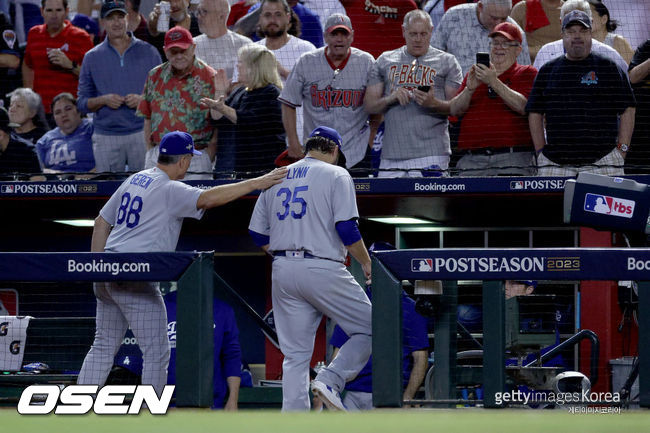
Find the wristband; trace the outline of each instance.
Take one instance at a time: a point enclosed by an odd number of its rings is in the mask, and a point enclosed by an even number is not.
[[[630,148],[631,147],[627,144],[618,142],[617,147],[621,152],[628,152]]]

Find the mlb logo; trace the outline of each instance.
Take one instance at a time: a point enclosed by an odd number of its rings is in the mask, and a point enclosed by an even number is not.
[[[2,193],[11,194],[15,192],[14,187],[14,185],[2,185],[1,190]]]
[[[606,215],[617,216],[627,218],[632,218],[635,205],[635,201],[620,198],[596,194],[587,193],[585,197],[584,210],[590,212]]]
[[[510,189],[513,190],[523,190],[524,188],[524,182],[522,181],[511,181],[510,184]]]
[[[430,258],[416,258],[411,260],[411,272],[433,272],[433,260]]]

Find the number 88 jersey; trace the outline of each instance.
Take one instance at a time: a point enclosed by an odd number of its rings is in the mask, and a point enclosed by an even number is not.
[[[203,190],[169,179],[168,174],[157,168],[152,168],[132,175],[120,186],[101,210],[100,214],[113,228],[107,240],[105,251],[122,252],[175,251],[184,217],[200,219],[205,211],[196,208],[197,201]]]
[[[289,166],[287,178],[282,182],[261,193],[256,204],[249,227],[250,230],[270,237],[269,251],[303,250],[317,257],[340,261],[345,261],[346,250],[335,228],[335,223],[358,218],[358,214],[354,184],[348,172],[344,169],[310,157],[305,158]]]

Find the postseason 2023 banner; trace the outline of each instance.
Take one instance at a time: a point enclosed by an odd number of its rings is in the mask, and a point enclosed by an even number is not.
[[[140,253],[24,253],[0,253],[0,281],[24,281],[28,282],[47,281],[173,281],[178,279],[197,256],[196,252]]]
[[[562,280],[627,280],[650,281],[650,249],[631,248],[625,249],[601,248],[516,249],[487,249],[421,249],[375,252],[374,254],[398,279],[437,280],[464,280],[468,279],[487,280],[513,279]]]

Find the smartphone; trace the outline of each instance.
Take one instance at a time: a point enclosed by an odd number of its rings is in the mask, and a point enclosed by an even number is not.
[[[428,92],[430,90],[430,86],[428,85],[421,85],[417,87],[417,89],[423,92]]]
[[[484,65],[489,68],[490,66],[490,58],[489,53],[482,52],[478,52],[477,54],[476,52],[476,64],[480,64]]]

